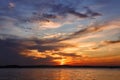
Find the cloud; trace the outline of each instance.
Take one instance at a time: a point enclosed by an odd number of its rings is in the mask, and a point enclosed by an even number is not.
[[[78,19],[85,19],[91,17],[101,16],[102,15],[98,12],[95,12],[93,11],[89,8],[83,8],[88,12],[86,13],[82,13],[82,10],[76,10],[79,8],[75,7],[79,5],[84,1],[80,0],[76,1],[80,3],[79,4],[75,2],[71,1],[62,1],[64,2],[68,2],[66,3],[61,3],[61,1],[57,0],[47,1],[49,2],[45,1],[37,1],[37,2],[32,0],[31,2],[22,0],[23,1],[19,1],[19,4],[25,5],[24,6],[25,8],[26,4],[28,6],[27,9],[28,7],[27,11],[26,11],[21,8],[24,8],[20,5],[21,11],[18,10],[18,12],[22,13],[21,14],[19,18],[21,21],[26,22],[30,22],[30,23],[32,22],[33,23],[37,21],[41,21],[39,22],[43,21],[50,22],[48,21],[56,22],[54,21],[58,22],[62,22],[63,23],[67,21],[68,23],[68,19],[69,15],[74,16]],[[70,22],[75,21],[74,19]],[[31,6],[33,7],[31,10]],[[82,9],[82,6],[81,7]],[[30,13],[27,13],[28,12]],[[26,15],[27,14],[29,15]]]
[[[57,54],[63,57],[69,57],[76,58],[77,57],[82,58],[83,56],[79,54],[73,53],[59,53]]]
[[[101,15],[103,14],[98,11],[94,11],[94,7],[84,7],[82,3],[84,1],[82,0],[78,0],[74,1],[70,0],[41,0],[37,1],[33,0],[29,1],[30,0],[15,0],[12,2],[6,2],[2,1],[0,4],[1,4],[2,8],[0,12],[1,16],[0,17],[0,48],[1,46],[0,53],[0,59],[1,59],[0,63],[4,64],[3,61],[7,64],[18,64],[16,63],[23,64],[56,64],[57,60],[59,62],[65,58],[65,62],[79,61],[82,62],[82,60],[87,59],[86,56],[90,57],[96,55],[94,54],[90,54],[91,52],[96,53],[100,53],[101,51],[95,49],[98,49],[110,45],[114,44],[118,44],[120,41],[118,40],[117,40],[119,33],[120,26],[119,21],[112,22],[112,21],[105,23],[98,22],[91,24],[93,25],[89,24],[88,26],[84,26],[88,20],[94,19],[99,16],[103,16]],[[71,29],[71,30],[75,32],[69,32],[69,30],[66,30],[73,26],[77,26],[79,24],[84,25],[82,27],[80,30],[75,31]],[[86,21],[81,24],[79,20],[84,20]],[[12,58],[15,57],[14,59]],[[9,61],[6,60],[11,60]]]
[[[15,6],[16,5],[12,2],[9,2],[8,5],[9,8],[14,8]]]
[[[102,16],[102,14],[98,12],[93,11],[88,7],[84,7],[86,10],[86,15],[87,15],[92,18],[95,18],[97,16]]]
[[[64,16],[66,14],[71,14],[75,16],[78,16],[80,18],[86,18],[88,16],[85,14],[80,13],[76,11],[75,10],[75,9],[69,6],[64,5],[62,4],[58,4],[57,6],[56,4],[54,8],[52,8],[53,12],[57,12],[59,15]]]
[[[26,50],[22,52],[21,55],[23,55],[27,57],[40,58],[46,58],[46,55],[42,53],[37,50]]]
[[[71,13],[71,16],[76,16],[76,18],[80,19],[78,18],[83,19],[91,17],[101,16],[102,15],[98,12],[95,12],[88,8],[86,10],[86,8],[84,9],[88,12],[85,13],[77,12],[76,9],[69,6],[66,6],[62,4],[52,4],[54,5],[47,9],[51,9],[51,10],[50,14],[49,12],[43,13],[45,12],[41,13],[43,12],[33,12],[33,16],[31,16],[27,18],[23,18],[24,21],[32,22],[37,21],[49,21],[54,19],[59,20],[64,19],[66,17],[67,20],[67,16],[68,18]]]
[[[0,26],[0,36],[4,39],[10,38],[13,39],[28,38],[32,36],[29,32],[27,35],[26,31],[27,30],[23,28],[19,25],[20,23],[18,19],[9,17],[7,16],[0,16],[0,21],[1,19]]]
[[[119,63],[120,59],[119,61],[120,56],[111,56],[107,57],[96,57],[92,58],[86,57],[85,59],[81,60],[80,59],[72,61],[71,64],[77,65],[78,64],[84,66],[82,65],[96,66],[119,66],[120,64]]]
[[[103,47],[105,47],[109,45],[115,44],[119,44],[120,42],[120,40],[115,40],[117,41],[101,41],[97,46],[92,48],[94,50],[99,49]]]
[[[88,10],[91,10],[91,13],[82,13],[82,10],[78,10],[78,6],[83,2],[82,0],[78,0],[79,4],[73,1],[64,1],[62,2],[58,0],[46,1],[37,1],[31,0],[31,2],[28,0],[23,0],[19,1],[15,0],[11,2],[6,1],[6,2],[3,1],[0,3],[5,5],[2,5],[2,8],[6,8],[1,10],[1,14],[0,18],[2,17],[1,21],[0,26],[5,27],[1,29],[0,33],[1,35],[3,39],[4,36],[3,37],[2,35],[7,35],[7,34],[13,36],[17,36],[19,38],[24,38],[39,37],[39,33],[40,35],[43,30],[54,29],[56,29],[64,26],[65,25],[70,23],[71,24],[78,19],[84,19],[89,18],[88,14],[91,14],[95,12],[90,9]],[[12,10],[10,10],[6,9],[9,7],[11,9],[12,7]],[[87,10],[88,9],[84,8],[83,9]],[[80,7],[82,8],[82,6]],[[63,3],[64,2],[66,3]]]
[[[49,65],[53,64],[57,64],[56,63],[52,61],[55,59],[60,59],[60,57],[53,57],[52,52],[51,54],[51,50],[54,50],[54,48],[50,50],[46,51],[47,49],[44,50],[44,52],[41,52],[37,49],[39,48],[31,48],[31,46],[34,47],[32,46],[36,46],[35,41],[29,40],[21,40],[11,39],[8,39],[4,40],[0,40],[0,48],[1,46],[0,53],[1,53],[0,56],[1,60],[0,62],[2,65],[15,64],[22,65],[20,64],[24,65],[28,64],[26,65],[30,65],[34,64],[32,65],[39,64],[51,64]],[[42,44],[37,44],[37,46],[40,45]],[[10,59],[9,60],[9,61],[6,60]],[[38,59],[36,60],[33,59]]]
[[[80,37],[82,35],[86,35],[86,34],[94,32],[95,34],[95,32],[99,32],[104,30],[115,29],[112,27],[108,27],[109,26],[105,27],[90,27],[85,29],[81,31],[76,32],[71,35],[62,35],[63,36],[67,36],[62,38],[61,39],[61,33],[60,35],[58,34],[59,35],[55,34],[57,35],[46,36],[46,38],[42,39],[30,39],[26,40],[28,39],[19,42],[19,45],[24,46],[25,49],[28,50],[39,50],[37,51],[45,53],[43,52],[47,51],[56,51],[61,52],[59,51],[60,49],[62,53],[63,52],[68,53],[65,51],[70,51],[74,52],[78,51],[79,47],[78,49],[78,45],[76,46],[71,43],[71,42],[69,43],[69,41],[72,41],[71,39],[77,39],[79,40],[75,42],[77,42],[83,38],[87,39],[92,38],[96,38],[98,36],[92,36],[91,38],[89,35]],[[110,41],[105,41],[104,43],[106,44],[101,43],[102,45],[115,43],[118,41],[112,41],[114,42]],[[69,39],[67,38],[66,40],[66,37],[70,37]],[[78,35],[77,36],[77,37],[74,36]],[[89,36],[88,38],[87,36],[88,36]],[[66,43],[67,41],[68,43]],[[78,39],[79,38],[81,39]],[[69,50],[70,49],[72,50]]]
[[[84,58],[84,53],[83,55],[82,51],[85,51],[80,49],[84,49],[86,50],[90,48],[91,47],[95,47],[93,46],[97,44],[91,44],[93,43],[89,44],[88,43],[84,44],[78,44],[78,42],[77,41],[73,42],[70,42],[70,44],[68,39],[68,43],[65,43],[64,40],[66,41],[65,39],[63,40],[59,39],[59,37],[55,38],[57,37],[47,37],[49,38],[41,39],[35,39],[37,38],[29,39],[24,39],[20,40],[14,39],[8,39],[0,40],[0,45],[2,48],[2,50],[0,50],[1,53],[9,54],[8,53],[14,54],[14,56],[18,56],[21,58],[15,57],[16,61],[14,61],[15,63],[18,62],[18,58],[19,60],[23,59],[23,60],[19,62],[22,64],[25,63],[29,64],[28,63],[33,60],[34,62],[34,60],[38,62],[38,61],[43,62],[41,61],[46,62],[48,62],[45,64],[49,63],[47,64],[57,64],[58,61],[59,63],[64,56],[64,59],[68,59],[69,60],[65,62],[68,63],[66,62],[71,62],[71,61],[73,58],[76,62],[79,61],[79,60]],[[99,48],[102,47],[112,44],[115,44],[120,43],[120,41],[116,41],[118,40],[114,41],[105,41],[100,43]],[[96,32],[100,30],[98,29],[93,29],[95,28],[91,29],[92,28],[85,30],[89,32],[90,30],[90,33],[95,31]],[[11,63],[13,61],[12,57],[8,59],[11,59]],[[107,28],[103,28],[108,30],[110,29]],[[80,32],[80,36],[82,35]],[[27,59],[29,60],[26,61],[26,59]],[[3,56],[3,54],[0,55]],[[4,61],[6,62],[5,59]],[[113,29],[112,27],[111,29]],[[84,32],[86,33],[88,32]],[[24,59],[25,61],[23,61]],[[84,36],[83,37],[84,39]]]
[[[63,37],[69,35],[66,33],[57,33],[55,34],[47,34],[47,35],[42,38],[44,39],[62,39]]]
[[[63,40],[78,39],[80,40],[81,38],[81,40],[85,38],[87,39],[94,38],[98,38],[98,36],[102,38],[103,37],[104,39],[105,36],[109,36],[105,38],[108,39],[106,38],[111,37],[113,35],[114,36],[115,35],[119,35],[119,31],[120,27],[119,28],[120,25],[119,20],[112,20],[114,21],[109,21],[105,23],[102,24],[98,23],[94,23],[94,24],[84,28],[72,33],[64,38]],[[118,37],[120,36],[115,36]]]
[[[1,42],[0,46],[2,47],[2,50],[0,50],[1,53],[5,53],[6,54],[10,53],[11,54],[15,54],[12,56],[18,56],[18,57],[14,58],[17,59],[14,61],[15,65],[17,60],[18,61],[18,59],[21,60],[20,62],[20,64],[27,63],[28,65],[29,61],[36,59],[35,60],[37,61],[42,60],[39,62],[48,62],[48,64],[55,64],[57,61],[57,63],[60,62],[55,60],[59,60],[62,59],[63,56],[65,59],[69,57],[73,58],[76,57],[81,57],[83,56],[79,54],[66,52],[69,48],[74,48],[75,45],[71,44],[63,43],[58,40],[57,41],[55,37],[55,42],[53,37],[52,40],[49,38],[45,38],[47,39],[23,39],[25,40],[21,39],[8,39],[0,40],[0,44]],[[13,61],[12,57],[10,57],[8,58],[12,60],[9,60],[12,62]],[[26,59],[28,59],[27,61],[25,60],[25,63],[23,60]],[[4,56],[3,54],[0,55]],[[71,51],[74,52],[74,51],[75,50]],[[21,58],[17,58],[19,57]],[[22,61],[21,59],[22,59],[23,59]]]
[[[106,45],[118,43],[120,43],[120,40],[116,40],[118,41],[105,41],[101,42],[101,44]]]
[[[46,22],[42,22],[38,23],[40,24],[40,27],[49,29],[50,27],[50,29],[53,28],[58,28],[62,25],[60,23],[52,22],[53,21],[50,21]]]

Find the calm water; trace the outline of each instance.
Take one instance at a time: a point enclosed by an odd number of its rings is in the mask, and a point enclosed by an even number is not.
[[[83,69],[79,68],[75,69],[74,68],[70,69],[72,68],[59,69],[59,68],[50,69],[44,68],[46,69],[39,68],[35,68],[37,69],[0,69],[0,80],[120,80],[120,69],[85,69],[81,68]]]

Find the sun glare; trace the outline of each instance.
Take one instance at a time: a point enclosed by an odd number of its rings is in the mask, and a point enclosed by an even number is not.
[[[60,64],[60,65],[64,65],[65,63],[65,59],[61,59]]]

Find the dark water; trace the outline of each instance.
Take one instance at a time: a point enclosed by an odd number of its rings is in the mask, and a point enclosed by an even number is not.
[[[77,68],[78,69],[71,68],[73,69],[69,68],[61,68],[63,69],[57,68],[51,69],[47,68],[41,69],[43,68],[38,68],[34,69],[0,69],[0,80],[120,80],[120,69],[91,69]]]

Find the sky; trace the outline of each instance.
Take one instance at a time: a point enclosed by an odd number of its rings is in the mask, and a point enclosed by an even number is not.
[[[120,11],[119,6],[120,0],[0,0],[0,65],[77,65],[84,66],[82,65],[97,66],[120,66]]]

